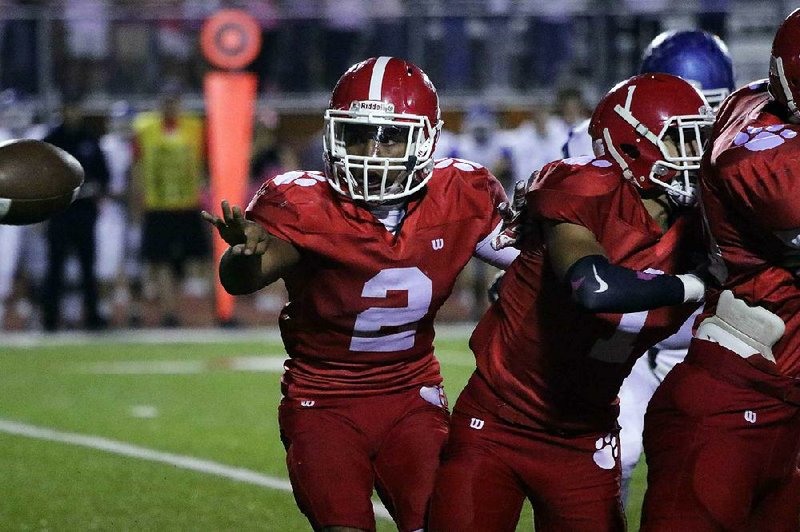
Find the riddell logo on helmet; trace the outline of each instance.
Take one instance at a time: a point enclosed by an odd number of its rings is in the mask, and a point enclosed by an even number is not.
[[[385,113],[394,113],[394,104],[380,101],[355,101],[351,103],[350,110],[352,112],[378,111]]]

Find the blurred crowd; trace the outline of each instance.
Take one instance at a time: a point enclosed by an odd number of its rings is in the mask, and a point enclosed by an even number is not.
[[[168,84],[157,99],[159,105],[152,109],[134,109],[127,101],[116,101],[101,114],[88,113],[80,96],[64,97],[58,116],[44,124],[28,106],[20,105],[11,89],[0,93],[0,140],[19,138],[45,139],[73,153],[85,167],[86,181],[80,197],[69,210],[48,222],[26,227],[0,226],[0,324],[7,329],[43,329],[84,328],[88,329],[215,324],[212,285],[217,271],[209,247],[211,232],[199,219],[199,210],[216,208],[208,203],[208,181],[202,113],[185,108],[178,85]],[[491,168],[510,193],[516,179],[523,179],[545,162],[559,158],[569,128],[589,115],[590,107],[576,88],[560,90],[553,106],[531,105],[523,109],[499,111],[478,103],[462,113],[448,113],[435,156],[467,159]],[[293,140],[279,135],[280,121],[291,119],[260,105],[254,120],[248,199],[264,181],[291,169],[322,170],[320,154],[321,131]],[[460,279],[449,319],[474,319],[486,308],[486,286],[495,272],[476,260]],[[285,301],[281,287],[240,299],[240,321],[270,324]],[[177,166],[183,152],[195,154],[198,164]]]
[[[385,55],[405,57],[422,66],[444,92],[501,89],[515,91],[553,87],[573,77],[605,86],[633,69],[644,46],[663,29],[669,17],[683,16],[699,27],[726,38],[726,20],[734,0],[699,0],[689,3],[677,0],[561,0],[373,0],[166,0],[133,2],[121,0],[2,0],[0,16],[0,85],[28,95],[46,93],[51,89],[112,94],[145,94],[156,91],[165,77],[178,78],[189,90],[198,91],[207,67],[197,44],[203,21],[220,8],[239,7],[249,11],[261,26],[263,49],[249,69],[259,75],[261,90],[269,93],[328,92],[341,72],[361,57]]]

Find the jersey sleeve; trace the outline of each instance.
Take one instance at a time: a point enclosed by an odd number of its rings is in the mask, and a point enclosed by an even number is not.
[[[430,193],[434,195],[438,203],[449,210],[455,210],[455,216],[470,218],[479,217],[482,221],[481,239],[488,237],[502,221],[501,217],[497,208],[502,202],[507,202],[508,198],[502,185],[496,177],[485,167],[478,163],[463,159],[450,158],[437,161],[435,171],[442,172],[436,178],[444,186],[437,186],[431,185]]]
[[[526,195],[529,216],[534,220],[546,220],[571,223],[593,229],[600,224],[605,216],[604,202],[606,197],[611,190],[610,185],[619,180],[606,170],[611,165],[603,160],[590,157],[580,157],[563,161],[556,161],[545,165]]]
[[[315,172],[290,172],[275,177],[265,182],[252,199],[246,210],[246,218],[262,225],[270,234],[289,242],[298,247],[303,247],[304,236],[308,233],[308,222],[313,218],[312,214],[318,210],[321,187],[326,187],[325,178]]]

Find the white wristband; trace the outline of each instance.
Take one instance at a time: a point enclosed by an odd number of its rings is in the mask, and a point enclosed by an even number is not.
[[[677,275],[678,279],[683,283],[684,291],[684,302],[700,302],[704,301],[705,285],[704,283],[697,275],[689,273],[690,274],[683,274]]]

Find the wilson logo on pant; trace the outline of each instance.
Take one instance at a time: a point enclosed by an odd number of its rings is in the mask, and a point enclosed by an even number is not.
[[[744,412],[744,419],[748,422],[752,424],[756,423],[757,417],[757,416],[755,412],[750,410],[748,410]]]
[[[444,239],[442,238],[439,238],[431,240],[432,248],[435,250],[441,250],[444,246]]]
[[[477,430],[481,430],[484,427],[485,421],[477,418],[471,418],[470,425],[470,427]]]

